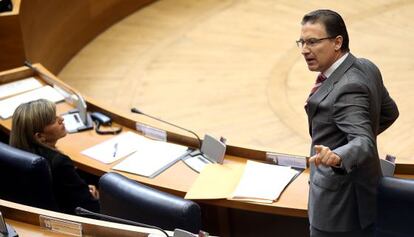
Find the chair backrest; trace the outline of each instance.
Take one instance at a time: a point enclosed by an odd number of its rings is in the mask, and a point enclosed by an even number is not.
[[[199,205],[192,201],[181,198],[149,187],[127,178],[117,173],[107,173],[101,177],[99,182],[100,192],[101,213],[134,221],[159,227],[168,230],[173,230],[177,228],[196,233],[200,230],[201,224],[201,211]]]
[[[380,164],[383,176],[390,176],[390,177],[394,176],[395,166],[395,164],[389,161],[384,159],[380,159]]]
[[[48,163],[46,159],[37,155],[17,149],[6,144],[0,142],[0,198],[19,203],[32,206],[51,210],[58,211],[57,203],[56,203],[53,192],[51,171]]]
[[[414,210],[414,180],[391,177],[382,177],[379,184],[378,193],[378,202],[376,228],[376,237],[397,237],[414,236],[414,220],[413,216]]]

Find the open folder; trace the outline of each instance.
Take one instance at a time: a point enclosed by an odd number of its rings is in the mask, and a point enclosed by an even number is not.
[[[222,165],[216,164],[210,164],[205,167],[195,182],[185,196],[186,199],[227,199],[266,203],[271,203],[277,200],[282,192],[291,181],[298,173],[299,171],[287,167],[257,162],[248,160],[246,164],[226,164]]]
[[[139,175],[150,178],[153,178],[176,163],[177,161],[181,160],[181,157],[186,155],[188,147],[162,141],[157,141],[143,137],[136,145],[137,148],[135,152],[113,167],[112,169],[122,171]]]
[[[188,147],[176,144],[153,140],[132,132],[125,132],[101,143],[91,147],[81,152],[82,154],[107,164],[112,163],[119,159],[126,158],[111,168],[112,169],[140,175],[146,177],[152,178],[159,174],[174,164],[187,154]]]

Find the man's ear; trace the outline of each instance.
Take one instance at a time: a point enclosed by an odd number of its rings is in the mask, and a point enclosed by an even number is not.
[[[44,143],[46,140],[46,139],[42,133],[38,132],[34,134],[34,138],[40,143]]]
[[[335,40],[335,51],[337,51],[341,50],[341,49],[343,42],[343,37],[340,35],[336,37]]]

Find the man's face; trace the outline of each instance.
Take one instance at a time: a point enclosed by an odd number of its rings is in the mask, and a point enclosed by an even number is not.
[[[305,59],[307,64],[310,71],[314,71],[323,72],[327,70],[340,56],[340,49],[342,42],[342,38],[343,37],[339,36],[335,38],[324,39],[322,38],[333,37],[326,33],[325,26],[317,22],[313,23],[307,22],[302,26],[300,39],[307,43],[302,46],[301,52]],[[317,40],[322,39],[324,40]]]

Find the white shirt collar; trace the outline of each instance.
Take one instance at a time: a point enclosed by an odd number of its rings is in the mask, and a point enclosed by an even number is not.
[[[335,62],[324,72],[322,73],[327,77],[325,78],[329,78],[330,75],[343,63],[349,54],[349,52],[348,52],[345,54]]]

